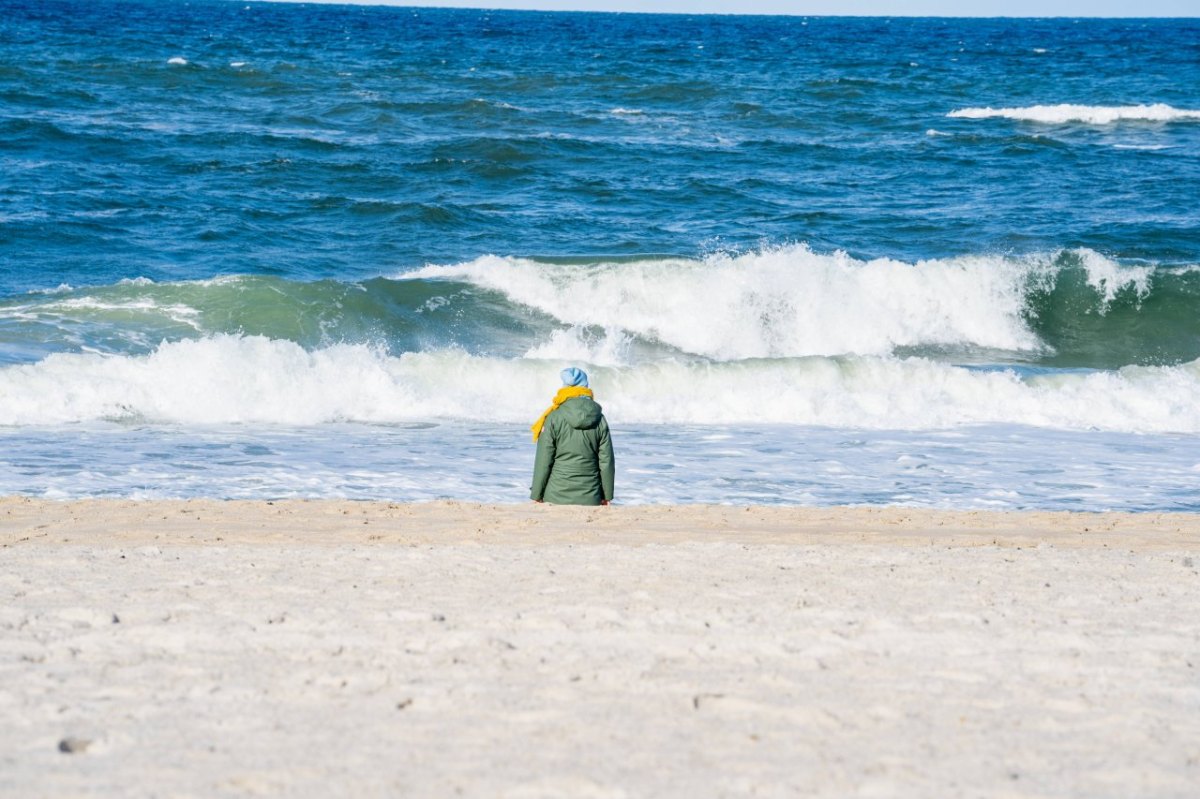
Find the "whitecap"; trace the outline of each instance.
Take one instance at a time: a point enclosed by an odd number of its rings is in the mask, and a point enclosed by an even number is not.
[[[1114,144],[1112,149],[1142,151],[1157,151],[1171,149],[1172,145],[1158,144],[1145,144]]]
[[[1096,106],[1067,104],[1004,108],[983,107],[958,109],[946,114],[950,118],[979,119],[1001,118],[1050,124],[1060,124],[1074,122],[1098,125],[1105,125],[1123,121],[1169,122],[1178,121],[1200,121],[1200,110],[1178,109],[1163,103],[1145,105],[1127,106]]]
[[[1098,312],[1103,314],[1121,290],[1132,289],[1140,301],[1149,295],[1155,268],[1151,266],[1123,266],[1089,249],[1083,248],[1075,251],[1085,271],[1087,283],[1101,296],[1102,301]]]
[[[37,294],[48,295],[68,293],[74,290],[70,284],[66,283],[60,283],[57,287],[51,288],[34,289],[29,292],[32,294]]]

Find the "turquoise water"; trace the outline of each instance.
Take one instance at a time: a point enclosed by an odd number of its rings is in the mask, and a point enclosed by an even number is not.
[[[1200,460],[1200,26],[1196,20],[947,20],[538,13],[218,2],[0,2],[0,492],[55,496],[331,496],[521,500],[532,454],[524,427],[543,409],[565,364],[586,367],[617,435],[620,498],[632,502],[894,503],[967,507],[1199,509],[1191,488]]]

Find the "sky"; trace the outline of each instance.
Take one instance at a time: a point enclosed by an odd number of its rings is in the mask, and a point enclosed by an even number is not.
[[[1196,17],[1200,10],[1198,0],[1143,0],[1137,3],[1126,0],[350,0],[362,5],[381,5],[595,11],[625,11],[677,13],[778,14],[895,16],[1122,17]],[[306,0],[310,2],[346,2],[346,0]]]

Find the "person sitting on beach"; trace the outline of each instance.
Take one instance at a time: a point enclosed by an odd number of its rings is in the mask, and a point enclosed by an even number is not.
[[[537,445],[531,494],[533,501],[557,504],[588,505],[608,505],[614,494],[614,456],[608,425],[603,415],[601,406],[594,401],[586,373],[574,366],[561,371],[563,386],[557,393],[551,405],[532,426],[533,437]]]

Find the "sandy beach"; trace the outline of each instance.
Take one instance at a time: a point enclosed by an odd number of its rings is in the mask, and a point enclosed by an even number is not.
[[[571,797],[704,796],[1194,796],[1200,774],[1200,517],[1185,515],[943,512],[897,508],[750,508],[703,506],[580,508],[343,502],[49,502],[9,497],[0,504],[0,796],[329,796],[333,795]]]

